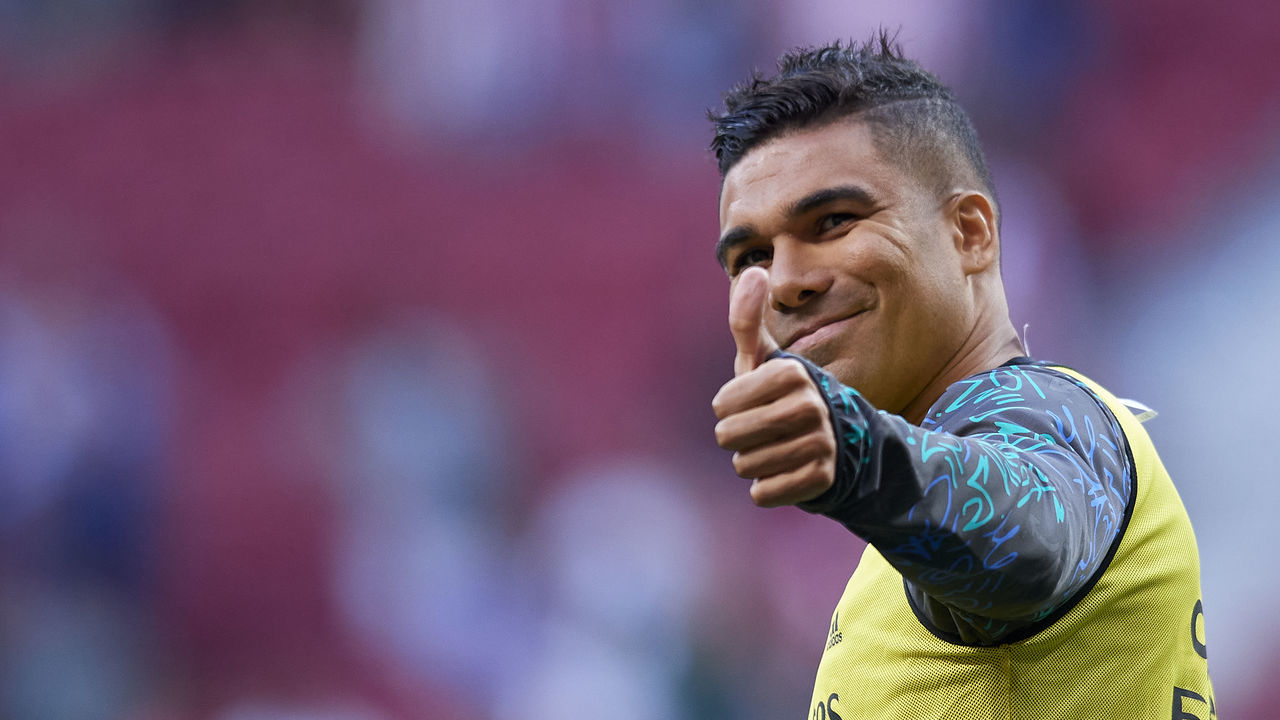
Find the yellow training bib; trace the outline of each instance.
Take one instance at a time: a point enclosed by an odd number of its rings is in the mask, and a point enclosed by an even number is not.
[[[1217,717],[1207,668],[1198,551],[1187,513],[1149,437],[1132,413],[1108,392],[1070,369],[1054,368],[1084,382],[1114,413],[1127,439],[1135,464],[1136,498],[1118,548],[1098,580],[1069,611],[1027,639],[994,647],[972,647],[941,640],[922,624],[909,605],[902,576],[872,546],[868,546],[834,613],[818,671],[809,720],[895,719],[1022,720],[1105,718],[1170,718],[1174,720],[1206,720]]]

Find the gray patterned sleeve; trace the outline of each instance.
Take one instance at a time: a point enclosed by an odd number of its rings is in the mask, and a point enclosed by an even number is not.
[[[939,637],[964,644],[987,645],[1024,638],[1067,609],[1103,569],[1123,528],[1133,488],[1132,463],[1122,431],[1113,415],[1087,387],[1068,375],[1038,364],[1003,366],[956,383],[937,401],[920,427],[874,408],[862,396],[798,356],[826,397],[839,443],[836,483],[829,491],[800,507],[833,518],[870,543],[905,576],[908,596],[920,619]]]

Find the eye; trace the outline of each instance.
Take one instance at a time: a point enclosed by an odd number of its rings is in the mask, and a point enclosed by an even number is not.
[[[743,251],[734,258],[730,267],[731,274],[735,276],[748,267],[754,265],[766,262],[771,259],[771,253],[769,249],[765,248],[751,248]]]
[[[850,213],[834,213],[823,216],[818,223],[818,230],[819,234],[824,234],[858,219],[858,216]]]

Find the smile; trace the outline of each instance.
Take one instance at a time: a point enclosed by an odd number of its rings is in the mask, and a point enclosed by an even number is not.
[[[866,312],[865,310],[845,318],[822,325],[808,332],[803,332],[789,343],[784,349],[790,352],[802,354],[807,350],[820,344],[843,331],[855,320]]]

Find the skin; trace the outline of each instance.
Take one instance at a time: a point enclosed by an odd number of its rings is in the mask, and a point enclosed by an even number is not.
[[[753,480],[750,497],[760,506],[794,504],[815,498],[834,483],[836,441],[823,398],[798,361],[764,358],[778,347],[815,362],[878,407],[918,424],[948,385],[1022,354],[1017,334],[1010,321],[998,268],[999,240],[992,201],[963,177],[940,193],[935,180],[917,178],[881,154],[867,125],[855,116],[784,134],[749,151],[725,176],[721,194],[719,253],[730,275],[730,326],[737,348],[735,375],[713,398],[717,444],[732,452],[738,475]]]

